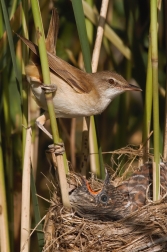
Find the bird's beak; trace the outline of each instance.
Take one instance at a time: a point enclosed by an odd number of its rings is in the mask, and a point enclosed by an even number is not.
[[[143,90],[138,87],[132,84],[129,84],[129,89],[127,86],[127,90],[136,91],[141,91]]]

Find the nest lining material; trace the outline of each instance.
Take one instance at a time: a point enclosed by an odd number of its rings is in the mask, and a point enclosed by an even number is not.
[[[160,202],[155,204],[151,202],[129,215],[129,216],[118,221],[108,221],[104,222],[99,220],[88,220],[77,216],[73,210],[65,209],[56,193],[53,194],[52,203],[46,217],[44,230],[45,236],[45,244],[43,251],[51,252],[62,251],[73,252],[82,251],[86,252],[93,251],[110,251],[114,252],[119,251],[129,252],[146,251],[152,252],[153,251],[167,251],[167,208],[166,197]]]

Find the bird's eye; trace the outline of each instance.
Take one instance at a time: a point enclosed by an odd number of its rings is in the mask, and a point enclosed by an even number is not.
[[[106,203],[108,200],[108,196],[104,194],[103,193],[100,197],[100,198],[103,203]]]
[[[114,79],[109,79],[109,83],[112,84],[116,83],[115,82]]]

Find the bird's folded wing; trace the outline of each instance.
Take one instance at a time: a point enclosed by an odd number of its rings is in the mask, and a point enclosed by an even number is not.
[[[81,93],[89,93],[91,90],[92,89],[87,80],[90,77],[86,78],[86,76],[87,74],[80,70],[74,67],[63,60],[56,56],[51,54],[52,53],[47,52],[49,66],[51,70],[59,76],[71,86],[76,92]],[[23,37],[18,34],[17,35],[31,50],[34,53],[38,56],[39,56],[38,46],[36,45],[32,42]]]

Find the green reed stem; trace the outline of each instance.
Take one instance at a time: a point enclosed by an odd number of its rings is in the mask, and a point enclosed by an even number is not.
[[[45,44],[45,38],[44,34],[42,21],[40,12],[39,3],[37,0],[31,0],[31,3],[33,15],[36,31],[38,47],[39,47],[39,52],[41,64],[43,78],[43,82],[48,85],[50,84],[50,75]],[[65,165],[63,160],[63,156],[59,155],[58,157],[57,155],[58,170],[60,185],[61,192],[63,205],[67,207],[71,207],[70,206],[69,198],[66,185],[67,184],[65,170]],[[52,98],[52,94],[50,93],[51,94],[46,94],[46,98],[48,110],[50,118],[53,137],[54,144],[59,143],[60,139],[55,114]]]
[[[150,28],[151,44],[151,55],[152,71],[152,75],[153,95],[153,120],[154,140],[154,161],[156,166],[155,173],[153,173],[153,179],[155,182],[155,188],[153,188],[153,197],[154,201],[159,199],[160,191],[160,175],[159,164],[160,160],[159,147],[159,102],[158,81],[158,54],[157,33],[157,1],[155,0],[151,0],[150,3],[151,24]]]

